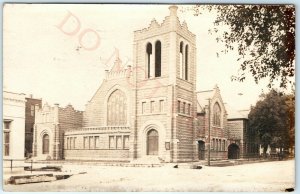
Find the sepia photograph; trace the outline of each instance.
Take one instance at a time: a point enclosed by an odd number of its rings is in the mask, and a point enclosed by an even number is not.
[[[295,5],[290,4],[109,4],[4,3],[2,7],[3,15],[3,30],[2,143],[2,188],[4,192],[200,192],[293,192],[296,184],[295,139],[295,92],[296,88],[295,69]]]

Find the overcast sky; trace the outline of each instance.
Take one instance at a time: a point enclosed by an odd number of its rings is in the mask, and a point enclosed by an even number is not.
[[[85,106],[99,87],[103,79],[106,62],[114,53],[116,47],[119,51],[120,57],[124,63],[132,58],[133,31],[147,27],[154,17],[160,24],[165,16],[169,15],[168,5],[97,5],[93,4],[81,5],[37,5],[7,4],[4,9],[3,19],[4,23],[3,32],[4,40],[3,44],[4,50],[3,54],[4,66],[3,70],[4,78],[4,90],[31,94],[51,104],[58,103],[62,106],[72,104],[76,109],[83,110]],[[208,33],[209,29],[213,28],[214,14],[206,12],[198,16],[193,16],[193,11],[183,12],[178,11],[178,15],[181,22],[186,21],[189,28],[197,37],[197,91],[207,90],[211,89],[217,84],[220,88],[223,101],[235,109],[246,109],[255,104],[262,90],[266,91],[267,79],[257,86],[249,74],[245,82],[231,82],[231,76],[237,74],[238,67],[236,51],[217,57],[217,53],[223,46],[215,41],[215,36]],[[58,27],[69,16],[62,28]],[[71,33],[66,35],[63,31]]]

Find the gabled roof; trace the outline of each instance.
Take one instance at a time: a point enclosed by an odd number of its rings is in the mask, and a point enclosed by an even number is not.
[[[197,112],[202,112],[204,109],[207,104],[208,106],[208,99],[213,97],[214,93],[214,90],[207,90],[205,91],[200,91],[196,93],[197,95]]]

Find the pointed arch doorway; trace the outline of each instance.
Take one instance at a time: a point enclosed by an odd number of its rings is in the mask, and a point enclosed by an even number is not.
[[[152,129],[148,131],[147,136],[147,155],[158,155],[158,150],[159,136],[157,131],[153,129]]]

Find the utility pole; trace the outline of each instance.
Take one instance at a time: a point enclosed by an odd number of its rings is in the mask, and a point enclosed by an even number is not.
[[[208,166],[210,166],[210,158],[211,144],[210,146],[211,142],[210,137],[211,127],[211,123],[210,123],[211,121],[210,116],[211,118],[210,114],[211,116],[210,100],[211,100],[209,97],[208,102],[209,102],[208,107]]]

